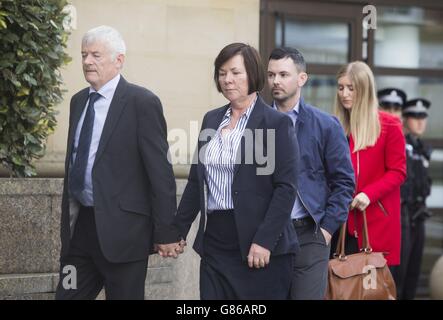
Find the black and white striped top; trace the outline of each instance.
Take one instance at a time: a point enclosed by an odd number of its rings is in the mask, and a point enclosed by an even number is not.
[[[234,129],[229,131],[225,131],[222,135],[222,128],[228,126],[231,120],[232,109],[229,107],[224,116],[214,136],[208,144],[205,155],[205,176],[208,189],[208,212],[215,210],[229,210],[234,208],[231,190],[233,181],[235,164],[236,160],[237,152],[242,136],[250,115],[255,105],[257,97],[249,108],[245,111],[238,121]]]

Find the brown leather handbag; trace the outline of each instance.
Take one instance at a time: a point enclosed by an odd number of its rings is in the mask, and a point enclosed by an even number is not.
[[[328,272],[328,286],[325,299],[330,300],[396,300],[396,287],[392,276],[382,252],[373,252],[369,242],[368,230],[365,211],[363,211],[363,247],[358,254],[345,255],[345,245],[346,221],[341,228],[339,238],[334,258],[329,261]]]

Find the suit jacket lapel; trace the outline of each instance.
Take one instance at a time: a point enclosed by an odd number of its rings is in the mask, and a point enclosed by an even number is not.
[[[245,130],[250,130],[253,132],[254,140],[255,142],[255,137],[254,130],[258,128],[263,119],[264,108],[267,107],[264,102],[260,96],[258,96],[256,103],[249,117],[248,121],[246,125]],[[237,163],[235,164],[234,169],[234,179],[241,165],[239,164],[244,162],[244,156],[245,158],[244,149],[245,151],[244,144],[244,134],[237,151],[237,155],[236,159],[241,159],[240,163]]]
[[[299,112],[297,116],[297,120],[295,124],[295,132],[298,137],[298,135],[300,130],[303,126],[309,115],[308,116],[308,112],[306,109],[304,101],[302,97],[300,99],[299,108]],[[300,141],[300,139],[297,140]]]
[[[213,137],[215,132],[218,128],[225,114],[229,107],[229,105],[227,105],[222,108],[220,108],[219,112],[216,113],[211,117],[207,119],[207,124],[205,128],[206,129],[211,129],[215,130],[210,136],[206,142],[204,142],[205,144],[209,142]]]
[[[82,114],[86,106],[86,103],[88,99],[89,93],[89,88],[86,88],[81,92],[79,97],[77,100],[76,104],[73,108],[71,116],[72,118],[69,129],[68,136],[67,154],[68,156],[65,164],[67,169],[69,167],[70,159],[71,161],[76,130]]]
[[[227,105],[221,108],[220,108],[219,112],[215,113],[212,117],[208,118],[207,121],[205,128],[202,128],[202,130],[206,129],[210,129],[209,136],[205,137],[205,141],[199,141],[198,156],[200,156],[200,153],[203,148],[210,142],[219,126],[227,109],[228,109],[229,105]],[[198,170],[199,178],[203,180],[204,178],[204,164],[198,158]]]
[[[247,123],[245,129],[251,129],[253,130],[259,127],[259,125],[263,119],[264,108],[266,108],[269,106],[266,106],[261,96],[258,96],[255,106],[250,115]]]
[[[120,80],[115,91],[113,98],[111,102],[105,122],[102,133],[100,139],[95,159],[94,164],[95,165],[101,156],[112,133],[119,119],[122,112],[127,104],[127,100],[125,100],[125,96],[127,87],[127,81],[121,76]]]

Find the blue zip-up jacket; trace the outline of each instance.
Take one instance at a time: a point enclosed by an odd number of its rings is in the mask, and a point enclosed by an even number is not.
[[[299,108],[299,112],[295,127],[300,153],[300,162],[298,176],[298,194],[304,206],[315,221],[317,226],[316,231],[320,226],[332,235],[347,218],[349,206],[352,201],[355,187],[354,172],[350,157],[349,145],[343,129],[339,121],[336,117],[308,104],[301,98]]]

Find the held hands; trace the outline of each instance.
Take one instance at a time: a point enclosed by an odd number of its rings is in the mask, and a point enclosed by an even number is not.
[[[353,209],[357,209],[361,211],[364,211],[369,205],[370,204],[370,200],[366,194],[362,192],[361,192],[355,196],[350,206],[351,210]]]
[[[155,250],[158,251],[159,255],[163,257],[170,257],[177,258],[179,254],[180,254],[184,252],[184,248],[186,245],[186,241],[182,239],[180,242],[167,244],[155,244]]]
[[[263,268],[269,264],[270,260],[270,252],[269,250],[254,243],[252,243],[247,257],[248,259],[248,265],[250,268],[254,267],[258,269],[259,268]]]

